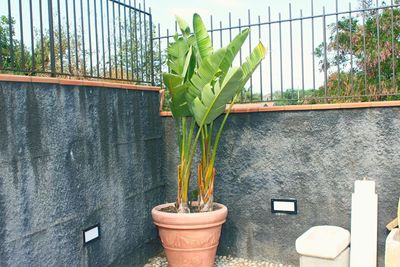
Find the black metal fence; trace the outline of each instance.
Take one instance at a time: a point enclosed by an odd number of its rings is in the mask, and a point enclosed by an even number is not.
[[[78,77],[133,81],[138,83],[155,84],[154,66],[158,64],[153,52],[153,25],[151,13],[146,11],[145,3],[137,5],[136,0],[26,0],[2,0],[3,8],[0,12],[0,71],[36,75],[45,74],[53,76],[74,76]]]
[[[268,7],[266,16],[254,16],[249,9],[246,19],[233,19],[230,12],[224,22],[216,23],[213,15],[206,19],[213,44],[216,48],[226,45],[239,32],[245,28],[251,28],[251,33],[234,64],[240,65],[257,41],[261,40],[268,49],[268,54],[243,91],[240,102],[272,101],[275,105],[326,102],[361,101],[399,99],[400,72],[400,0],[391,0],[390,4],[367,1],[358,9],[352,9],[351,4],[346,11],[338,11],[338,0],[336,0],[336,11],[328,14],[323,7],[321,14],[315,11],[314,2],[310,0],[308,15],[299,10],[296,17],[289,4],[288,15],[284,19],[279,11],[277,20],[272,19],[273,11]],[[162,86],[162,72],[167,70],[165,63],[166,49],[177,29],[173,33],[168,30],[162,35],[160,26],[154,27],[150,9],[146,11],[145,1],[133,0],[3,0],[4,9],[0,9],[0,71],[32,75],[69,76],[131,81]]]
[[[373,1],[363,1],[361,8],[354,11],[349,3],[348,11],[338,12],[338,1],[336,0],[336,12],[327,13],[324,7],[321,14],[315,14],[314,3],[312,0],[308,3],[311,14],[305,15],[301,9],[296,18],[289,3],[289,18],[284,18],[278,13],[279,20],[271,20],[271,10],[268,6],[268,18],[254,17],[248,9],[248,17],[244,19],[233,20],[230,12],[225,24],[221,21],[216,25],[213,15],[208,18],[209,31],[214,47],[218,48],[223,46],[233,39],[234,35],[246,28],[251,28],[251,34],[239,54],[236,64],[240,64],[249,53],[258,40],[261,40],[268,49],[269,54],[244,89],[241,96],[241,102],[256,102],[271,101],[277,105],[328,102],[365,101],[400,99],[398,89],[400,78],[397,74],[400,70],[400,66],[397,62],[400,57],[400,12],[398,0],[389,4],[370,3]],[[165,58],[166,47],[173,39],[174,34],[167,30],[165,35],[161,34],[160,25],[158,25],[158,34],[154,39],[158,44],[158,58]],[[167,71],[166,66],[160,66],[158,72]],[[175,33],[178,29],[175,24]]]

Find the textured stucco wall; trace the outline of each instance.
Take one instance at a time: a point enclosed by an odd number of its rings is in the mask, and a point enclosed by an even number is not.
[[[298,256],[295,250],[295,239],[311,227],[317,225],[331,224],[350,229],[351,195],[354,190],[354,180],[366,177],[376,181],[379,204],[378,244],[379,266],[384,267],[384,244],[387,234],[385,226],[396,215],[396,207],[400,193],[400,108],[376,108],[368,109],[260,113],[246,114],[233,114],[229,119],[219,149],[217,162],[215,199],[229,207],[228,221],[224,226],[218,254],[231,255],[256,259],[266,259],[285,263],[298,264]],[[163,176],[168,179],[167,200],[175,201],[175,182],[177,154],[173,120],[169,117],[163,120],[165,132],[166,148],[164,153]],[[290,197],[298,200],[299,215],[280,215],[270,214],[270,198]]]
[[[64,86],[59,85],[1,82],[0,87],[0,266],[142,266],[145,260],[161,250],[155,227],[152,223],[150,209],[165,200],[165,184],[160,175],[161,158],[158,152],[163,143],[161,121],[158,112],[158,93],[104,88]],[[98,223],[101,225],[101,238],[87,245],[83,245],[82,230]]]

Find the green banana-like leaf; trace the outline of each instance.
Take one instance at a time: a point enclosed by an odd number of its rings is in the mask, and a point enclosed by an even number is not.
[[[221,48],[213,53],[202,61],[197,71],[192,77],[190,81],[188,96],[188,101],[190,102],[194,99],[200,95],[205,85],[210,83],[217,78],[218,74],[220,71],[220,65],[225,56],[226,52],[226,48]]]
[[[190,46],[187,54],[186,57],[181,76],[185,77],[188,71],[188,67],[189,68],[192,57],[192,47]]]
[[[187,36],[190,35],[190,29],[187,22],[182,18],[176,15],[175,14],[175,18],[179,27],[181,31],[183,36]]]
[[[178,38],[175,42],[170,44],[171,45],[167,48],[168,56],[168,64],[172,72],[176,74],[182,75],[183,72],[186,59],[186,56],[189,50],[189,46],[187,42],[182,38]]]
[[[197,45],[199,54],[201,59],[204,59],[211,55],[213,51],[212,45],[210,37],[202,20],[200,16],[196,13],[193,17],[193,24],[194,34],[196,38]]]
[[[220,82],[216,82],[214,86],[214,92],[212,86],[207,84],[204,86],[200,96],[198,96],[190,103],[193,114],[199,127],[210,123],[223,113],[226,105],[233,97],[235,95],[241,90],[266,54],[266,50],[262,43],[259,43],[252,52],[240,68],[230,68],[228,71],[220,86]]]
[[[246,29],[241,32],[230,42],[226,48],[227,50],[226,54],[220,66],[221,71],[225,74],[222,75],[225,75],[232,64],[234,59],[248,36],[250,31],[249,29]]]
[[[246,61],[242,64],[241,68],[243,72],[242,83],[242,87],[244,86],[260,63],[263,58],[264,60],[264,58],[266,54],[266,49],[260,41],[257,46],[253,49],[252,53],[246,59]]]
[[[191,114],[186,98],[187,91],[188,89],[187,85],[183,83],[184,79],[183,77],[169,73],[163,73],[163,80],[166,87],[169,91],[172,98],[171,105],[171,111],[174,118],[182,117],[187,116],[191,116]]]
[[[193,100],[191,108],[197,123],[200,127],[205,124],[209,124],[224,112],[226,104],[229,103],[234,96],[240,89],[241,82],[243,73],[241,68],[231,68],[228,72],[221,86],[219,82],[214,84],[214,92],[209,84],[204,87],[202,91],[201,98],[197,97]]]

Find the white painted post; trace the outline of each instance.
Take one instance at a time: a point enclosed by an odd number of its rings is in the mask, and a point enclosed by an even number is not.
[[[355,183],[355,193],[352,194],[352,204],[351,227],[351,248],[350,267],[377,267],[377,218],[378,198],[375,192],[375,181],[357,180]]]

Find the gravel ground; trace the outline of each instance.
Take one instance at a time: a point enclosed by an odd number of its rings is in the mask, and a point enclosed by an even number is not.
[[[274,263],[265,261],[254,261],[246,259],[240,258],[236,258],[229,256],[217,256],[215,264],[215,267],[296,267],[292,265],[286,265],[278,263]],[[159,256],[149,260],[149,262],[143,267],[168,267],[168,264],[166,259],[165,256]]]

